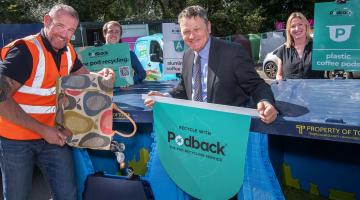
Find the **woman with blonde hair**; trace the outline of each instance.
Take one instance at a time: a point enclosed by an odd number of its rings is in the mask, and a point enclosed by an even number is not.
[[[312,41],[310,24],[306,18],[302,13],[298,12],[293,12],[289,17],[287,21],[286,28],[286,34],[287,38],[285,44],[279,48],[275,54],[279,58],[278,63],[278,68],[276,78],[277,80],[290,79],[302,79],[321,78],[325,77],[322,71],[312,71]]]

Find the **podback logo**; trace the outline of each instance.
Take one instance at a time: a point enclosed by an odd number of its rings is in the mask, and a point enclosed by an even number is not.
[[[332,10],[328,13],[332,16],[350,16],[352,15],[352,11],[347,9],[348,8],[344,8],[341,10],[342,9],[336,10]]]
[[[178,146],[185,146],[190,148],[197,149],[207,152],[209,152],[217,154],[225,155],[224,150],[225,146],[221,146],[220,142],[213,143],[209,143],[205,141],[198,141],[194,136],[190,136],[184,139],[181,135],[177,135],[176,137],[176,134],[170,131],[168,131],[168,142],[174,141]]]
[[[184,140],[181,135],[177,135],[179,136],[176,136],[175,141],[178,146],[182,146],[184,142]]]

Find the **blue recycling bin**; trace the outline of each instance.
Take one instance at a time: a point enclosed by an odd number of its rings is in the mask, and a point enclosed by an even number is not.
[[[356,199],[360,197],[360,173],[354,173],[360,170],[360,156],[354,156],[360,147],[360,93],[356,91],[360,84],[357,80],[289,80],[272,83],[272,89],[275,95],[280,116],[272,125],[266,125],[257,118],[252,119],[247,155],[245,165],[245,175],[243,185],[237,196],[238,199],[292,199],[296,198],[307,199],[321,199],[325,198],[334,199]],[[146,164],[146,173],[140,174],[141,179],[149,183],[155,199],[189,199],[193,198],[181,190],[167,175],[160,162],[156,152],[156,139],[153,135],[152,124],[152,112],[143,106],[141,95],[151,90],[167,91],[174,86],[177,82],[145,83],[116,92],[113,101],[134,118],[140,128],[134,139],[114,138],[126,144],[126,162],[136,163],[143,169]],[[108,174],[121,176],[113,155],[101,155],[97,151],[81,150],[73,150],[76,158],[78,187],[80,194],[84,189],[84,183],[87,176],[97,171],[102,171]],[[114,113],[114,127],[122,128],[126,127],[127,122],[120,116]]]
[[[333,80],[296,80],[276,81],[271,85],[276,98],[277,106],[281,113],[280,118],[268,128],[257,121],[252,122],[252,130],[268,134],[269,156],[273,167],[287,199],[325,199],[360,199],[360,173],[353,173],[360,170],[360,158],[349,152],[356,152],[360,150],[360,93],[356,91],[360,84],[359,80],[346,80],[337,79]]]

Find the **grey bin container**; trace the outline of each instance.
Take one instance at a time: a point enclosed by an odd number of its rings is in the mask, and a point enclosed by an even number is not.
[[[266,54],[272,51],[281,45],[285,42],[285,38],[283,33],[282,31],[280,32],[270,32],[262,33],[260,43],[259,57],[259,61],[262,62],[265,58]]]

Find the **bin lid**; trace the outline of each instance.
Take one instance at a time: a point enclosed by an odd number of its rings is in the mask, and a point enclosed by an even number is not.
[[[360,126],[360,81],[356,80],[332,80],[310,79],[304,79],[302,80],[289,80],[276,82],[272,85],[272,89],[276,98],[277,104],[283,115],[285,120],[300,121],[305,121],[323,123],[327,123],[328,119],[333,119],[335,123],[341,123],[335,120],[342,120],[342,124]]]
[[[295,79],[283,81],[274,81],[272,84],[272,89],[274,93],[277,107],[280,112],[279,118],[271,125],[264,125],[255,120],[252,126],[256,131],[273,134],[288,135],[294,136],[315,138],[329,140],[353,142],[360,143],[360,89],[360,81],[353,79],[340,80],[318,79],[308,79],[296,80]]]

